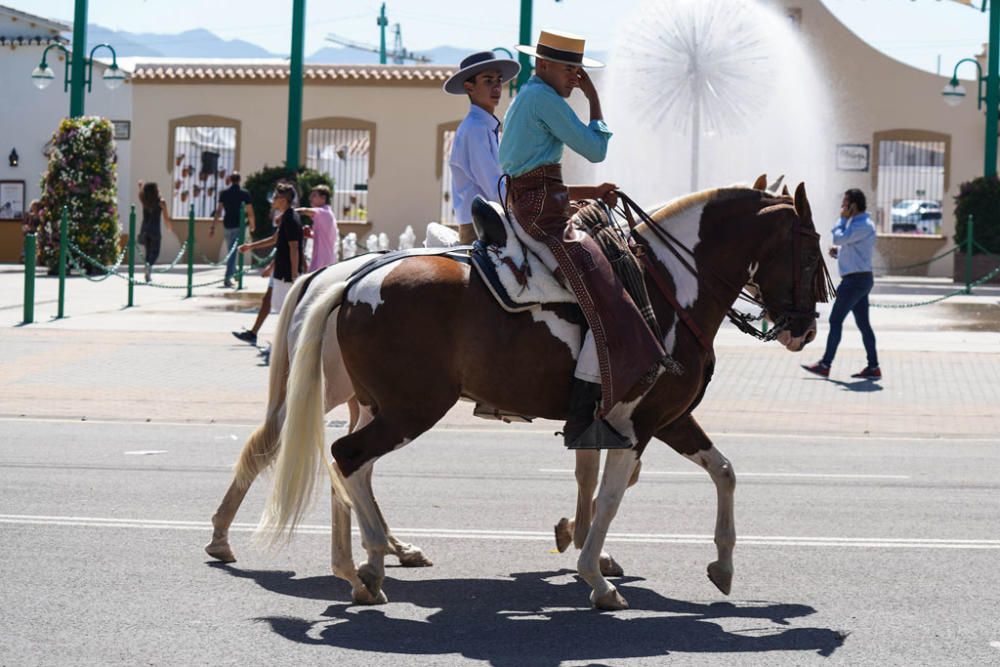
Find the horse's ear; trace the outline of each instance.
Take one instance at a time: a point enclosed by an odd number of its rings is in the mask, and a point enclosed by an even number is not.
[[[795,209],[802,221],[812,224],[812,217],[811,208],[807,198],[804,181],[797,186],[794,197],[794,203]]]
[[[777,193],[778,189],[782,185],[785,175],[780,175],[775,182],[767,187],[767,191],[771,193]]]
[[[765,191],[767,183],[767,178],[766,174],[761,174],[755,181],[752,187],[754,190]]]
[[[788,188],[787,184],[786,184],[782,186],[782,193],[781,191],[782,196],[786,196],[790,197],[792,195],[791,194]]]

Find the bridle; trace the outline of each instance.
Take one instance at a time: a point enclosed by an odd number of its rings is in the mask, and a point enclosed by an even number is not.
[[[633,242],[642,249],[637,254],[662,295],[669,303],[706,351],[712,350],[710,342],[687,311],[678,302],[660,266],[651,260],[652,253],[647,240],[636,232],[636,215],[642,221],[680,263],[687,270],[701,282],[702,276],[713,280],[703,281],[709,294],[727,308],[726,316],[738,329],[762,341],[772,341],[789,328],[795,318],[816,317],[817,313],[803,302],[803,286],[800,272],[801,252],[803,238],[819,239],[820,235],[816,231],[804,228],[797,214],[793,216],[793,270],[794,274],[793,295],[793,307],[774,319],[774,326],[765,332],[754,324],[764,318],[767,308],[760,296],[748,292],[744,286],[735,286],[717,274],[699,272],[693,264],[694,253],[668,231],[664,229],[627,195],[620,191],[616,191],[620,204],[618,210],[628,222]],[[718,294],[718,285],[725,287],[729,293],[737,291],[739,299],[760,307],[762,311],[756,316],[736,310],[729,301]],[[816,270],[821,271],[829,282],[822,260]]]

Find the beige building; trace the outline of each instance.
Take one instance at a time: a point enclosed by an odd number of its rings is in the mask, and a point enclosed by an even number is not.
[[[948,79],[914,69],[875,50],[839,22],[819,0],[760,0],[787,14],[818,61],[822,80],[829,85],[836,123],[825,140],[830,169],[822,201],[813,200],[818,219],[832,218],[837,211],[833,195],[853,186],[867,191],[871,208],[881,227],[880,251],[886,266],[899,266],[930,257],[951,245],[953,198],[961,182],[982,174],[984,118],[972,98],[959,108],[946,107],[940,94]],[[451,219],[446,158],[452,132],[467,111],[466,99],[444,94],[440,88],[454,68],[441,66],[360,66],[306,65],[301,143],[302,162],[331,174],[335,182],[335,211],[344,233],[388,233],[393,245],[407,225],[413,225],[419,240],[428,221]],[[288,70],[287,61],[119,59],[132,77],[123,89],[129,97],[130,140],[119,144],[120,161],[128,166],[120,183],[123,203],[136,201],[136,180],[157,181],[175,218],[185,218],[193,203],[198,221],[198,246],[213,260],[222,248],[221,234],[209,240],[207,222],[227,175],[235,169],[247,175],[265,166],[282,164],[285,155]],[[892,207],[906,200],[941,201],[944,216],[936,233],[893,234]],[[178,235],[166,234],[161,258],[170,261],[187,232],[182,224]],[[950,257],[930,266],[930,275],[950,275]],[[0,260],[16,262],[18,250],[5,242]],[[506,93],[498,116],[510,101]],[[127,206],[122,206],[124,229]]]

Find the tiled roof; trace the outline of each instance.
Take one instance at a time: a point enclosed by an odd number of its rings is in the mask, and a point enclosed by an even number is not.
[[[203,61],[145,62],[137,60],[131,67],[133,73],[132,82],[139,84],[147,82],[208,83],[253,83],[264,82],[279,83],[287,81],[289,74],[288,61]],[[304,69],[305,82],[320,82],[351,84],[382,83],[397,85],[439,86],[456,70],[454,66],[358,65],[321,65],[305,64]]]
[[[44,37],[37,36],[31,37],[24,37],[18,36],[14,37],[0,36],[0,46],[16,46],[47,45],[55,43],[60,43],[65,45],[69,45],[69,40],[55,35],[54,36]]]

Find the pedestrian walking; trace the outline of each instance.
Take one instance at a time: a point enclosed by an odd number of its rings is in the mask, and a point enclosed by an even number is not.
[[[144,249],[145,261],[145,280],[148,284],[152,278],[152,267],[156,262],[160,252],[162,237],[161,221],[172,232],[177,233],[164,201],[160,194],[157,183],[153,182],[144,183],[141,179],[138,183],[140,201],[142,208],[143,215],[138,240]]]
[[[499,142],[501,122],[494,114],[502,96],[502,85],[517,76],[521,68],[515,60],[497,58],[492,51],[483,51],[468,56],[461,62],[460,69],[445,82],[443,89],[448,94],[468,96],[470,105],[468,114],[455,131],[449,163],[452,179],[452,200],[459,231],[459,243],[470,244],[477,240],[472,223],[471,204],[477,194],[488,201],[501,201],[505,193],[500,184],[502,173],[499,162]]]
[[[331,206],[331,191],[329,187],[321,184],[313,188],[309,196],[310,206],[294,209],[301,216],[306,216],[310,221],[312,244],[312,252],[309,263],[309,272],[314,271],[337,262],[337,249],[339,245],[339,236],[336,221]]]
[[[232,280],[236,271],[237,253],[233,248],[239,237],[241,211],[246,211],[247,229],[252,234],[255,229],[255,220],[251,196],[247,190],[241,187],[241,176],[238,172],[234,172],[229,176],[230,186],[220,193],[210,229],[210,236],[214,236],[219,217],[223,214],[223,229],[225,249],[228,254],[223,286],[228,288],[233,286]]]
[[[256,345],[259,331],[269,312],[279,312],[290,287],[305,270],[305,264],[302,249],[303,232],[300,219],[293,206],[295,199],[295,189],[292,184],[282,183],[277,186],[272,202],[272,209],[280,215],[275,233],[271,236],[252,243],[245,243],[239,247],[239,252],[246,252],[260,248],[275,247],[274,268],[257,317],[251,329],[232,333],[238,339]]]
[[[869,294],[873,287],[872,259],[877,236],[874,224],[866,210],[866,197],[860,189],[851,189],[846,191],[843,197],[840,217],[833,229],[833,245],[830,249],[830,255],[837,259],[841,281],[836,291],[836,296],[829,319],[830,330],[828,334],[825,352],[821,360],[814,364],[801,366],[807,371],[822,377],[828,377],[842,336],[842,325],[848,313],[852,313],[861,335],[867,357],[867,366],[850,377],[855,378],[876,380],[882,377],[877,355],[875,335],[869,320]]]

